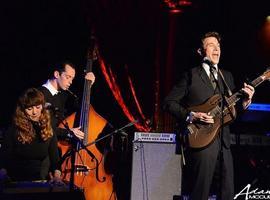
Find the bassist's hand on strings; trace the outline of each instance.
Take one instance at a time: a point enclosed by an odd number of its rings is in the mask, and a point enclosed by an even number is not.
[[[210,123],[214,123],[213,115],[212,117],[209,113],[197,112],[191,112],[189,117],[189,121],[192,123],[193,122],[200,121],[198,122]]]
[[[255,90],[254,87],[245,83],[244,84],[244,88],[243,86],[242,90],[244,93],[245,94],[243,100],[242,104],[244,109],[245,109],[251,104],[252,98],[254,94]]]
[[[79,129],[81,129],[81,127],[77,127],[75,128],[71,128],[71,130],[75,135],[76,136],[80,139],[84,139],[84,132],[83,132]]]
[[[85,78],[86,80],[91,81],[92,86],[93,85],[95,81],[95,76],[93,72],[88,72],[87,74],[86,72]]]

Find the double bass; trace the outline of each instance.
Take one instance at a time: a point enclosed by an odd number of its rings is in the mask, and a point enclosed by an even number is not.
[[[81,109],[79,126],[81,127],[81,131],[84,132],[84,138],[82,144],[88,147],[84,147],[88,149],[82,149],[78,143],[75,151],[73,150],[74,154],[74,158],[68,157],[65,160],[62,164],[62,176],[63,180],[69,182],[73,182],[75,186],[83,189],[85,198],[87,200],[116,200],[117,198],[113,186],[112,175],[105,171],[104,162],[104,155],[97,148],[95,144],[93,145],[87,146],[87,144],[91,143],[97,139],[99,135],[108,122],[96,112],[93,107],[90,103],[91,91],[91,81],[85,79],[84,86]],[[91,72],[94,58],[94,48],[93,51],[89,51],[87,61],[86,72]],[[63,155],[71,151],[72,151],[73,145],[68,145],[64,142],[59,142],[58,145],[61,149]],[[76,113],[74,113],[64,120],[67,125],[68,123],[68,127],[74,127],[74,123],[76,115]],[[88,155],[92,153],[92,157]]]

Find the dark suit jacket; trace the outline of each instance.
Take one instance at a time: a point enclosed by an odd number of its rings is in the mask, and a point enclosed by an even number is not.
[[[203,67],[199,66],[191,69],[181,75],[180,81],[176,84],[172,90],[166,98],[164,104],[164,109],[170,113],[177,119],[180,124],[186,124],[187,117],[191,110],[188,109],[189,107],[199,105],[204,103],[208,99],[214,95],[217,90],[215,91],[212,86],[209,78]],[[232,90],[235,88],[232,74],[228,71],[222,70],[223,75],[230,89]],[[224,127],[223,132],[223,141],[227,149],[230,145],[230,136],[229,127]],[[218,79],[221,89],[222,93],[227,95],[227,90],[223,87],[222,79],[219,75]]]

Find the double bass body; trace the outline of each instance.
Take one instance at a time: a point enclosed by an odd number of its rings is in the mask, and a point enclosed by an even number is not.
[[[87,152],[83,149],[76,153],[75,160],[75,165],[76,167],[74,177],[74,184],[79,187],[83,189],[86,200],[117,200],[114,190],[113,186],[112,175],[106,173],[104,165],[104,155],[97,149],[95,145],[86,147],[94,154],[98,161],[98,165],[96,165],[96,162],[89,156]],[[89,119],[88,134],[88,143],[89,143],[97,139],[98,136],[106,125],[107,121],[103,118],[97,113],[95,111],[91,105],[88,114]],[[62,169],[63,179],[66,181],[70,181],[71,169],[71,160],[69,156],[62,164]],[[65,143],[59,142],[58,146],[61,148],[62,154],[66,153],[70,150],[71,146]],[[74,113],[66,119],[69,127],[73,127],[75,119],[75,113]],[[96,173],[98,169],[98,174]]]
[[[104,155],[97,149],[95,144],[85,147],[94,155],[95,159],[89,155],[87,151],[77,146],[76,151],[74,157],[67,157],[62,164],[62,168],[63,180],[67,181],[74,182],[74,185],[83,189],[85,198],[87,200],[116,200],[117,198],[115,194],[112,179],[112,175],[107,173],[104,166]],[[84,133],[83,145],[86,145],[96,140],[104,128],[107,123],[107,121],[98,114],[93,108],[90,103],[91,86],[92,82],[85,79],[84,86],[80,116],[80,123],[79,125]],[[93,59],[95,52],[90,51],[93,55],[89,54],[88,57],[87,64],[85,72],[92,72],[92,67]],[[59,142],[59,147],[61,148],[62,156],[74,148],[74,145],[68,145]],[[74,113],[66,119],[66,121],[69,127],[74,127],[75,116],[77,117],[75,113]],[[73,162],[71,158],[75,158]],[[74,168],[71,166],[75,166]]]

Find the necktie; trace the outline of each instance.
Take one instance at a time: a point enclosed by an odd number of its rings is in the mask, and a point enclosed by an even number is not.
[[[216,76],[217,72],[216,70],[213,66],[210,70],[210,76],[209,77],[212,85],[215,90],[216,88],[216,81],[214,76],[212,75],[215,74]]]

